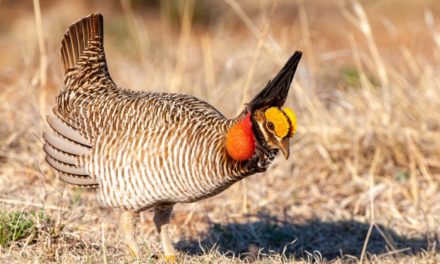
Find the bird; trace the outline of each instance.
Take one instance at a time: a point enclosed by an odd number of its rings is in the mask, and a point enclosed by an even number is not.
[[[64,86],[56,98],[56,104],[46,119],[50,129],[43,133],[44,143],[43,147],[47,162],[60,180],[69,184],[90,188],[96,191],[97,202],[102,207],[120,211],[119,233],[129,252],[136,257],[140,258],[140,251],[135,239],[136,222],[140,213],[146,210],[154,211],[153,221],[160,236],[164,259],[172,261],[176,259],[176,252],[167,233],[174,204],[191,203],[216,195],[247,176],[265,171],[280,151],[289,158],[289,142],[297,130],[296,116],[292,109],[284,106],[293,78],[302,55],[300,51],[295,52],[276,75],[254,98],[244,105],[242,111],[234,118],[227,118],[218,110],[206,102],[190,95],[174,93],[129,90],[117,86],[109,74],[104,49],[104,27],[103,16],[98,13],[93,13],[72,24],[64,35],[61,44],[61,59],[64,76]]]

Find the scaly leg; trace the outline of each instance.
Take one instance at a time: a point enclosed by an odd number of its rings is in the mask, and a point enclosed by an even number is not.
[[[159,206],[155,208],[154,218],[154,222],[158,231],[160,235],[163,248],[164,252],[165,259],[168,261],[176,261],[176,255],[175,250],[168,236],[168,230],[169,222],[171,214],[173,207],[173,205],[167,205],[165,206]]]
[[[139,258],[139,249],[135,239],[135,219],[138,215],[139,214],[129,211],[122,211],[120,215],[120,233],[130,252],[134,257]]]

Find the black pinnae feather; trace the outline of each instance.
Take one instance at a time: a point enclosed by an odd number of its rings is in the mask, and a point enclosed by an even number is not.
[[[247,108],[252,112],[257,109],[274,106],[281,107],[284,103],[287,97],[289,89],[298,65],[302,55],[302,52],[296,51],[289,59],[273,80],[269,81],[265,88],[249,103]]]

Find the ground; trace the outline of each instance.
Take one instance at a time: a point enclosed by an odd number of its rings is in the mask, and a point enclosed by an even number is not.
[[[101,11],[105,18],[105,48],[111,74],[118,85],[131,89],[189,93],[207,101],[231,118],[241,110],[241,104],[258,92],[296,49],[305,52],[286,104],[297,112],[298,132],[291,144],[291,155],[287,161],[280,155],[267,172],[251,176],[212,198],[192,204],[176,205],[172,220],[171,237],[184,263],[277,263],[281,262],[352,263],[440,263],[440,67],[440,27],[436,24],[440,16],[440,5],[434,1],[265,1],[237,0],[211,1],[105,1],[36,1],[0,1],[0,213],[0,260],[4,263],[127,263],[132,261],[119,239],[117,226],[118,212],[98,207],[93,192],[62,184],[44,161],[41,133],[48,128],[43,116],[55,105],[55,95],[63,88],[59,49],[61,39],[69,24],[92,12]],[[142,262],[161,262],[159,238],[152,223],[152,212],[144,212],[140,217],[137,236],[143,255]]]

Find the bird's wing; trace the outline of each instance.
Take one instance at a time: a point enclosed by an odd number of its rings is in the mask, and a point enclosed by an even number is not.
[[[98,184],[97,180],[89,176],[89,174],[84,166],[79,164],[79,157],[86,155],[91,151],[92,145],[85,137],[81,135],[77,129],[66,122],[61,118],[55,115],[47,116],[47,121],[53,131],[51,132],[44,132],[43,136],[45,143],[43,148],[46,153],[46,160],[59,174],[60,179],[68,183],[83,186],[93,186]]]

